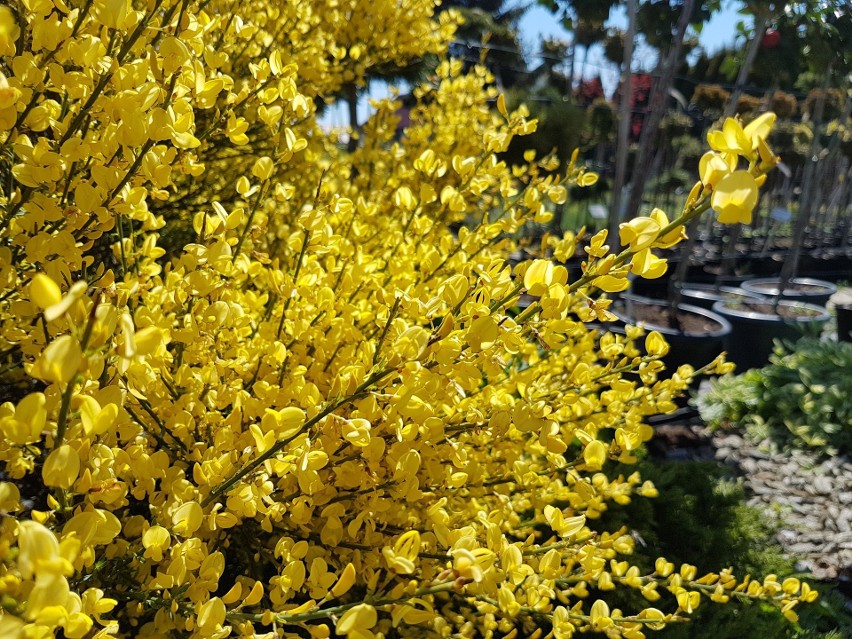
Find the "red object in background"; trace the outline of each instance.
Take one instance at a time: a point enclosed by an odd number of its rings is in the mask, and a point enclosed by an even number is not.
[[[771,49],[775,48],[780,44],[781,36],[780,32],[775,29],[768,29],[765,33],[761,41],[761,46],[767,49]]]
[[[604,97],[604,93],[601,78],[599,76],[589,80],[582,80],[578,88],[575,93],[577,101],[580,106],[586,107],[592,104],[596,99]]]
[[[638,142],[641,136],[642,129],[649,106],[650,95],[653,87],[653,80],[650,74],[642,73],[632,74],[630,81],[631,97],[630,101],[631,115],[630,142]],[[619,85],[612,99],[617,106],[620,100],[621,86]]]

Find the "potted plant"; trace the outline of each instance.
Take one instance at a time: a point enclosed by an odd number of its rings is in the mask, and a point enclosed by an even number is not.
[[[745,301],[741,299],[716,302],[712,308],[714,312],[728,321],[732,329],[729,339],[729,360],[736,364],[739,370],[762,367],[769,361],[769,357],[773,351],[775,340],[781,339],[794,341],[807,334],[819,334],[829,317],[825,308],[811,304],[788,300]]]
[[[681,299],[686,303],[710,310],[716,302],[729,300],[734,301],[741,301],[760,302],[765,299],[762,295],[756,294],[737,287],[687,282],[680,285],[680,291]]]
[[[826,281],[810,278],[790,278],[782,292],[779,278],[759,278],[743,282],[741,286],[746,292],[764,296],[776,297],[780,295],[784,299],[810,303],[824,306],[837,290],[836,285]]]

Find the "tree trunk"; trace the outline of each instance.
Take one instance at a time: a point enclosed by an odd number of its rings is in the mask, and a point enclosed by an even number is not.
[[[620,212],[622,192],[625,182],[629,144],[629,135],[631,119],[631,68],[636,30],[636,20],[638,0],[628,0],[628,27],[624,42],[624,55],[622,64],[621,83],[621,92],[618,117],[618,128],[616,166],[609,220],[609,235],[608,239],[614,253],[619,249],[618,231],[621,218]]]
[[[667,56],[658,66],[660,73],[651,95],[648,116],[644,122],[639,151],[635,165],[629,199],[626,211],[628,220],[638,214],[650,166],[650,156],[655,144],[660,122],[665,112],[665,105],[680,58],[685,33],[695,4],[695,0],[684,0],[682,13],[678,22],[676,35]]]
[[[567,81],[567,92],[569,96],[573,93],[573,88],[575,63],[576,47],[576,38],[573,38],[569,50],[570,61],[568,66]]]
[[[579,83],[581,86],[585,76],[585,72],[589,51],[591,45],[587,45],[584,49],[583,59],[581,64],[579,80]]]
[[[724,118],[731,117],[735,114],[738,101],[742,94],[752,66],[761,45],[762,37],[765,31],[769,16],[763,13],[756,13],[754,17],[755,21],[753,38],[749,44],[743,64],[739,71],[735,86],[724,114]]]
[[[735,115],[737,106],[757,54],[760,48],[762,39],[768,20],[768,13],[756,13],[754,17],[755,21],[753,37],[749,44],[743,64],[739,71],[733,92],[725,109],[723,120]],[[731,274],[734,267],[736,256],[723,257],[719,275],[716,279],[716,286],[720,286],[723,278]],[[741,224],[737,223],[730,229],[729,236],[730,245],[728,250],[735,251],[737,242],[741,233]]]
[[[817,161],[820,150],[820,141],[819,128],[822,123],[825,104],[826,91],[829,85],[831,70],[830,64],[825,73],[822,85],[822,90],[815,105],[813,123],[814,128],[812,141],[808,154],[799,201],[799,208],[794,228],[791,248],[783,264],[779,277],[779,286],[778,293],[774,301],[774,306],[777,310],[787,284],[797,271],[805,234],[810,220],[812,209],[812,199],[816,178],[815,174]]]
[[[348,108],[349,118],[350,136],[347,148],[349,152],[353,152],[358,147],[358,137],[359,127],[357,113],[357,88],[355,84],[351,83],[346,86],[346,99]]]
[[[845,183],[844,176],[846,172],[845,162],[838,155],[840,136],[835,133],[829,145],[829,152],[826,159],[831,161],[830,168],[832,172],[829,180],[825,180],[826,188],[833,184],[828,201],[821,212],[818,208],[815,225],[817,231],[816,236],[818,240],[817,246],[824,244],[830,226],[829,222],[832,216],[832,210],[840,199]],[[843,111],[837,122],[847,127],[849,119],[852,114],[852,95],[847,92],[847,96]],[[813,201],[820,202],[822,196],[816,196]]]

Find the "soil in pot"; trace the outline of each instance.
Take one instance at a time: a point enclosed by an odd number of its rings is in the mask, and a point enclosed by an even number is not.
[[[836,291],[837,287],[833,283],[807,278],[793,278],[788,283],[782,295],[784,299],[808,302],[821,306],[825,306],[829,299]],[[776,278],[766,278],[743,282],[742,287],[747,291],[767,296],[774,296],[778,294],[780,281]]]
[[[656,305],[635,304],[632,308],[632,319],[636,322],[641,322],[645,324],[677,330],[687,333],[709,333],[719,330],[720,325],[710,318],[692,313],[678,310],[676,314],[677,326],[673,325],[671,321],[671,315],[667,307]]]
[[[797,304],[788,305],[784,304],[778,305],[777,310],[771,302],[736,301],[728,306],[736,308],[744,311],[764,315],[776,315],[782,318],[795,321],[801,319],[816,318],[822,314],[817,309],[811,308]]]
[[[785,290],[785,295],[790,294],[803,293],[818,294],[825,291],[825,288],[821,286],[811,284],[791,283]],[[762,291],[764,295],[776,295],[778,289],[777,285],[769,282],[765,282],[754,285],[754,287]]]
[[[710,310],[715,302],[720,301],[760,301],[764,298],[756,294],[747,292],[739,288],[727,286],[722,286],[718,287],[714,285],[697,283],[684,283],[681,289],[682,302]]]

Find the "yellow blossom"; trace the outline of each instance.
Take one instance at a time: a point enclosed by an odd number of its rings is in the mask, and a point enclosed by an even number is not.
[[[636,217],[626,223],[620,225],[619,235],[621,243],[633,252],[638,252],[651,246],[657,239],[658,235],[662,228],[655,218],[651,217]]]
[[[66,489],[70,488],[78,476],[81,465],[79,455],[71,446],[64,444],[50,453],[45,461],[42,471],[43,480],[46,486],[58,487]]]
[[[524,104],[510,112],[487,68],[444,58],[462,18],[433,0],[208,4],[103,0],[77,4],[29,0],[16,8],[0,7],[0,123],[8,164],[0,189],[0,352],[5,353],[0,381],[11,390],[0,407],[2,606],[0,635],[34,637],[287,636],[522,636],[531,609],[558,639],[591,629],[631,639],[686,616],[699,590],[723,602],[736,589],[773,603],[789,616],[816,595],[804,583],[776,577],[738,580],[730,569],[700,577],[688,563],[677,570],[662,559],[650,575],[627,562],[634,545],[631,529],[587,525],[607,510],[658,493],[653,484],[622,468],[636,462],[652,433],[647,417],[674,410],[695,371],[664,371],[665,341],[634,326],[621,335],[584,324],[615,320],[606,292],[624,290],[632,276],[657,277],[666,270],[665,250],[683,240],[686,219],[713,204],[723,220],[745,218],[775,159],[765,142],[773,117],[723,124],[682,213],[671,218],[658,209],[619,228],[622,251],[611,254],[605,229],[589,237],[584,229],[531,240],[528,231],[548,222],[573,189],[597,182],[575,151],[563,171],[557,155],[525,152],[524,163],[508,164],[502,153],[538,125]],[[340,95],[357,95],[377,69],[397,68],[424,56],[440,60],[424,82],[413,85],[404,124],[399,99],[380,100],[349,139],[320,125],[321,111]],[[610,609],[609,592],[632,588],[659,608]],[[561,265],[582,245],[587,256],[578,269]],[[749,159],[748,179],[735,169]]]
[[[747,224],[751,223],[752,213],[758,201],[758,186],[753,176],[746,171],[736,171],[727,175],[720,180],[713,192],[711,200],[713,208],[717,211],[719,222],[725,224],[743,223]]]

